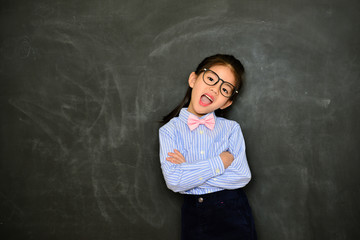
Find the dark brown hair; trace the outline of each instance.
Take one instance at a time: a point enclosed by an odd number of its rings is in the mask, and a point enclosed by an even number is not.
[[[224,65],[229,67],[232,71],[235,77],[236,82],[235,85],[237,91],[239,91],[243,84],[245,71],[243,66],[241,62],[232,55],[220,54],[215,54],[217,55],[210,56],[204,59],[198,66],[195,71],[195,75],[200,75],[204,68],[208,69],[216,65]],[[166,124],[168,122],[174,117],[178,116],[182,108],[189,106],[191,98],[192,88],[188,87],[187,91],[185,96],[179,105],[174,108],[170,113],[163,117],[162,124]],[[217,116],[224,116],[224,110],[219,109],[215,111]],[[234,94],[229,100],[234,101],[238,94]]]

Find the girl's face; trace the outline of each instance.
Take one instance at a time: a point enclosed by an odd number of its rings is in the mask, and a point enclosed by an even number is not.
[[[195,72],[192,72],[189,77],[189,85],[192,89],[192,93],[190,103],[188,107],[188,111],[196,116],[200,117],[214,111],[218,109],[224,109],[230,106],[233,103],[228,98],[223,96],[220,92],[220,86],[223,81],[219,81],[216,85],[210,86],[206,84],[203,80],[203,76],[204,72],[198,75],[195,74]],[[228,66],[224,65],[215,65],[209,68],[214,71],[219,77],[225,81],[230,83],[235,86],[235,77],[232,71]]]

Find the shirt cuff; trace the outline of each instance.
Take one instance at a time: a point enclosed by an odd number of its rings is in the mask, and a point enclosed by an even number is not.
[[[218,156],[214,158],[210,161],[209,160],[210,165],[213,175],[213,176],[217,176],[223,174],[225,170],[224,165],[220,157],[221,156]]]

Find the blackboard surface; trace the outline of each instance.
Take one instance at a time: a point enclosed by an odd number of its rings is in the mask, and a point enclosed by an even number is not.
[[[248,159],[253,175],[251,183],[245,188],[254,212],[259,240],[360,239],[359,175],[360,163],[360,68],[360,2],[355,0],[290,1],[286,0],[204,1],[142,1],[88,0],[64,1],[29,0],[23,1],[1,1],[0,92],[1,125],[0,176],[0,239],[85,239],[89,240],[136,239],[179,239],[181,195],[172,192],[166,188],[161,172],[158,155],[158,121],[181,100],[185,92],[187,76],[204,57],[217,53],[230,53],[241,59],[247,69],[247,81],[238,102],[232,108],[229,117],[239,122],[245,135]]]

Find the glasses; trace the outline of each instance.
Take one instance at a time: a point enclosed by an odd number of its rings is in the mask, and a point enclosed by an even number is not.
[[[239,93],[237,92],[239,91],[235,90],[235,86],[230,83],[225,81],[218,76],[215,72],[209,69],[204,68],[203,70],[204,72],[203,76],[203,80],[207,85],[212,86],[216,85],[219,81],[223,81],[222,82],[220,86],[220,91],[223,96],[228,98],[232,97],[235,93]]]

